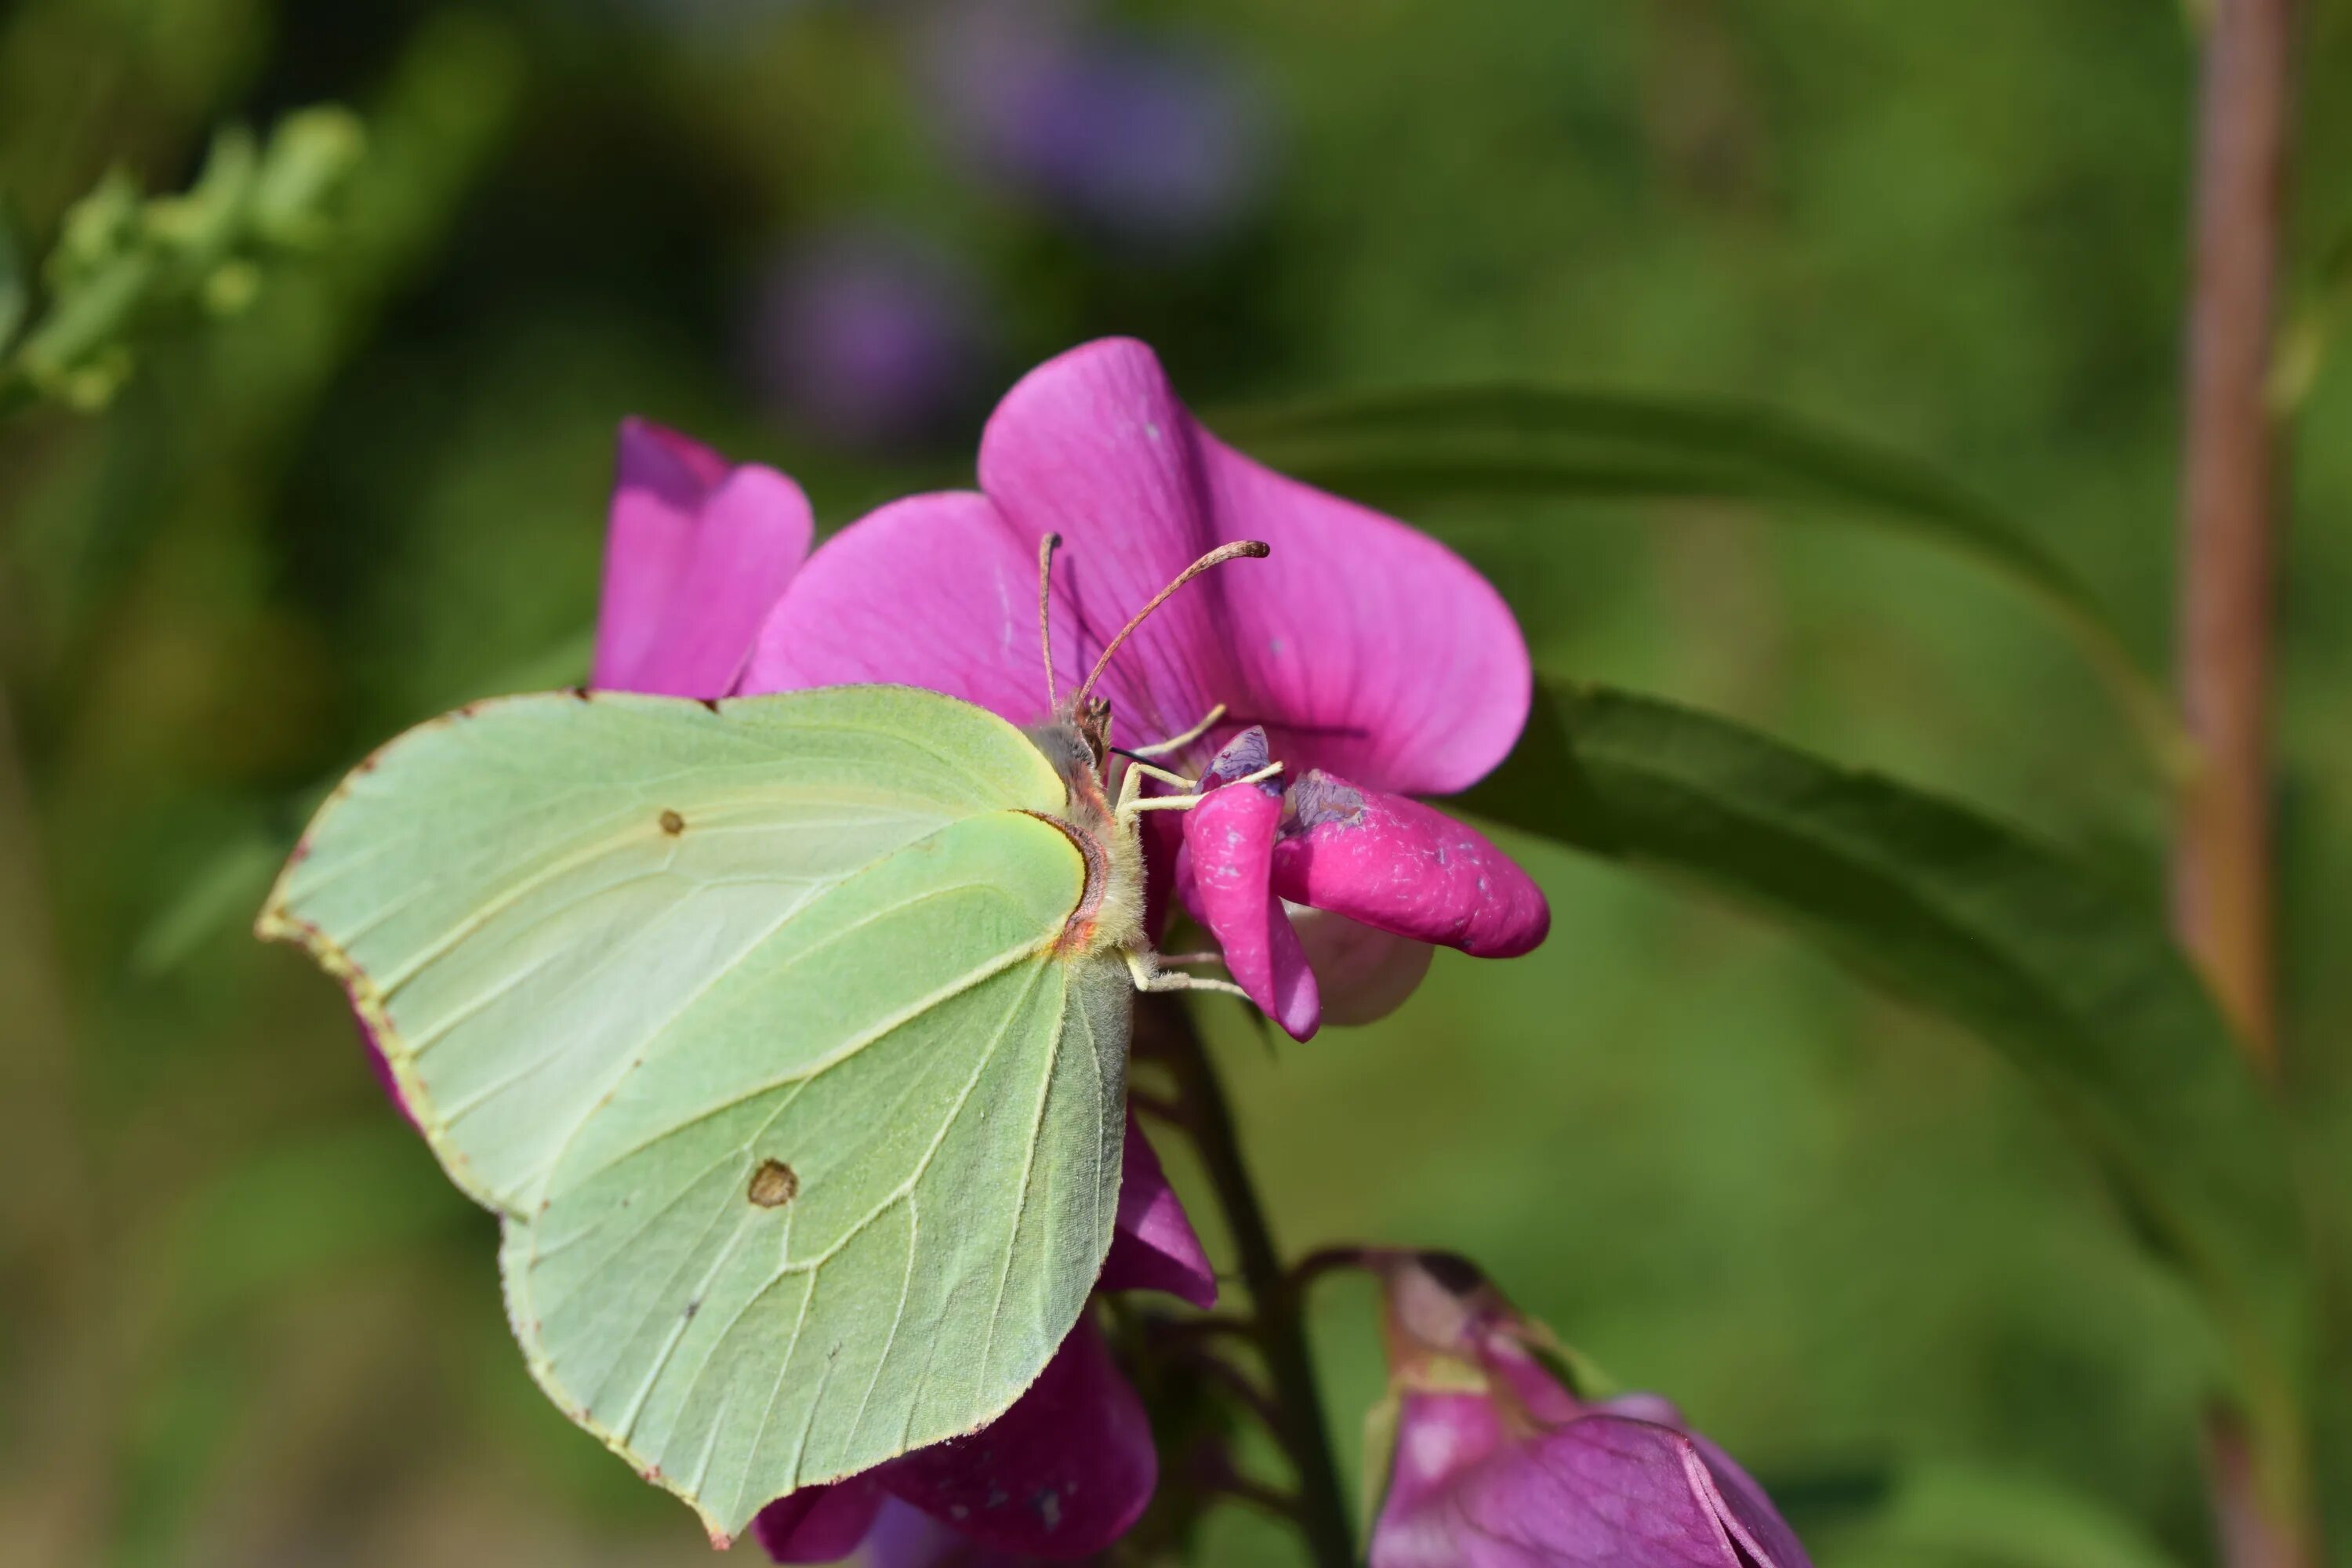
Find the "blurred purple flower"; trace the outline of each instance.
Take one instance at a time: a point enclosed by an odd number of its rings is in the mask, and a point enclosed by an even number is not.
[[[1261,196],[1268,157],[1268,115],[1262,97],[1231,58],[1204,42],[1108,30],[1060,14],[1068,8],[1009,5],[951,8],[930,38],[930,67],[939,105],[957,150],[991,178],[1114,240],[1156,248],[1205,245],[1231,230]]]
[[[751,371],[761,392],[783,413],[832,440],[870,447],[904,444],[932,435],[968,402],[985,353],[978,286],[947,252],[886,226],[857,224],[824,232],[788,249],[769,272],[758,291],[748,345]]]
[[[743,678],[747,691],[876,679],[947,690],[1024,723],[1045,716],[1034,619],[1038,541],[1049,531],[1065,539],[1052,585],[1053,644],[1064,691],[1074,689],[1114,628],[1188,563],[1218,544],[1247,537],[1273,546],[1268,560],[1211,574],[1170,601],[1133,634],[1097,687],[1132,742],[1181,742],[1159,760],[1213,785],[1272,758],[1288,766],[1280,787],[1221,787],[1158,845],[1157,890],[1171,886],[1215,934],[1235,981],[1297,1038],[1312,1034],[1323,1016],[1319,984],[1284,902],[1311,906],[1359,929],[1318,945],[1346,961],[1322,981],[1351,989],[1333,1016],[1363,1016],[1368,993],[1393,1006],[1432,942],[1489,957],[1528,952],[1547,933],[1549,911],[1534,882],[1481,834],[1406,797],[1467,788],[1507,754],[1528,712],[1532,674],[1524,643],[1500,595],[1452,552],[1401,523],[1270,471],[1214,440],[1185,411],[1150,348],[1113,339],[1072,350],[1029,374],[1001,402],[982,439],[979,492],[908,497],[856,522],[820,548],[781,601]]]
[[[1805,1552],[1757,1484],[1719,1447],[1689,1431],[1670,1402],[1643,1394],[1596,1405],[1580,1402],[1533,1352],[1549,1344],[1541,1328],[1520,1319],[1469,1264],[1445,1255],[1376,1253],[1364,1259],[1383,1277],[1394,1423],[1391,1474],[1370,1548],[1368,1568],[1811,1568]]]

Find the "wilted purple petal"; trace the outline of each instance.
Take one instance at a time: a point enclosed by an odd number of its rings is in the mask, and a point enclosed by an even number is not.
[[[755,1516],[751,1532],[773,1561],[784,1563],[827,1563],[847,1556],[866,1537],[887,1499],[873,1480],[862,1476],[841,1482],[807,1488],[770,1503]]]
[[[1097,1286],[1102,1291],[1161,1290],[1204,1310],[1214,1306],[1218,1287],[1205,1253],[1151,1146],[1130,1111],[1126,1129],[1119,1197],[1112,1243]]]
[[[601,688],[716,699],[731,689],[759,626],[806,555],[814,521],[805,498],[792,479],[757,464],[731,468],[716,452],[649,422],[631,418],[621,426],[616,485],[611,507],[593,681]]]
[[[1514,957],[1537,946],[1549,931],[1549,906],[1532,879],[1486,837],[1464,824],[1405,797],[1359,787],[1317,769],[1296,782],[1286,794],[1295,821],[1275,850],[1272,861],[1274,887],[1286,899],[1339,913],[1382,931],[1485,957]]]
[[[1309,1039],[1320,1023],[1320,1004],[1316,980],[1281,903],[1271,889],[1269,873],[1283,810],[1280,798],[1255,785],[1231,784],[1216,789],[1186,815],[1183,829],[1194,909],[1218,941],[1232,980],[1296,1039]]]
[[[982,1546],[1059,1559],[1101,1551],[1130,1527],[1148,1503],[1157,1482],[1157,1462],[1144,1405],[1111,1359],[1108,1343],[1091,1318],[1082,1318],[1038,1379],[1004,1415],[977,1433],[917,1451],[871,1472],[883,1487]]]

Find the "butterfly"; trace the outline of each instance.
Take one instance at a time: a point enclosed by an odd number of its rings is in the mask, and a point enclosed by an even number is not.
[[[509,1321],[536,1381],[571,1417],[693,1508],[722,1544],[770,1500],[984,1426],[1032,1384],[1076,1321],[1109,1247],[1117,1209],[1134,992],[1230,985],[1163,969],[1145,937],[1139,816],[1203,798],[1146,759],[1187,738],[1133,751],[1111,794],[1110,711],[1088,695],[1125,637],[1193,575],[1265,545],[1243,542],[1202,556],[1135,615],[1067,701],[1056,700],[1046,651],[1048,723],[1025,730],[971,703],[911,687],[849,686],[709,701],[585,689],[485,700],[416,727],[362,762],[321,805],[257,921],[261,937],[298,943],[341,984],[446,1174],[501,1220],[499,1263]],[[1056,540],[1040,547],[1041,605]]]

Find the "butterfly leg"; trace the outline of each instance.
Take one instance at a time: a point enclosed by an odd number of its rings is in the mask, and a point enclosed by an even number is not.
[[[1195,991],[1217,992],[1250,1000],[1247,993],[1229,981],[1159,970],[1153,954],[1129,948],[1124,953],[1134,984],[1139,991],[1152,993]]]
[[[1227,710],[1225,704],[1220,703],[1213,707],[1200,721],[1180,735],[1146,746],[1129,749],[1129,755],[1138,758],[1148,758],[1164,755],[1178,750],[1201,738],[1224,716]]]
[[[1136,813],[1153,810],[1191,810],[1208,797],[1204,795],[1188,795],[1142,798],[1139,794],[1144,773],[1191,787],[1192,782],[1142,764],[1133,764],[1124,779],[1115,810],[1123,818]],[[1255,784],[1275,777],[1283,772],[1284,764],[1278,762],[1228,783],[1235,784]]]

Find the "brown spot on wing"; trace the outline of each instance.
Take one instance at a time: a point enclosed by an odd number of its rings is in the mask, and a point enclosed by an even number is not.
[[[798,1193],[799,1180],[790,1165],[770,1157],[761,1163],[751,1177],[746,1196],[752,1205],[764,1208],[775,1208],[789,1203]]]
[[[658,823],[662,832],[675,837],[684,832],[686,822],[682,816],[673,809],[666,809],[659,815]]]

